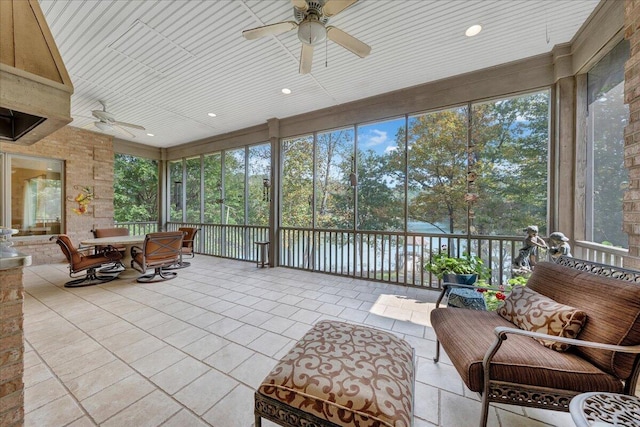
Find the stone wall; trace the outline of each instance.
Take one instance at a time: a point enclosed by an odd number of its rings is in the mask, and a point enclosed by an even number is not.
[[[64,231],[77,246],[81,239],[92,237],[92,228],[112,226],[114,213],[113,200],[114,158],[113,137],[77,128],[66,126],[31,146],[23,146],[4,142],[0,143],[0,151],[17,154],[64,160],[65,184],[65,206],[63,214]],[[65,261],[60,248],[46,237],[31,236],[14,239],[14,247],[19,251],[32,256],[33,264],[42,264]],[[73,200],[79,192],[79,187],[93,187],[95,198],[91,203],[86,214],[78,215],[71,210],[79,205]]]
[[[5,270],[0,270],[0,426],[22,426],[24,417],[23,392],[24,387],[23,380],[24,365],[23,360],[24,351],[23,330],[23,302],[22,267]]]
[[[629,106],[630,119],[625,131],[625,154],[624,163],[629,172],[629,188],[624,197],[623,208],[623,227],[629,238],[629,256],[625,261],[625,267],[639,269],[640,265],[640,0],[626,0],[625,7],[625,36],[630,42],[630,57],[625,66],[625,101]]]

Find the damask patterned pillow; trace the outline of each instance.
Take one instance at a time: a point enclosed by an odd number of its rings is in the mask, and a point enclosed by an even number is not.
[[[504,303],[497,311],[499,315],[522,329],[561,337],[576,338],[585,323],[587,316],[585,312],[569,306],[561,304],[524,286],[515,286],[509,296],[505,299]],[[571,345],[548,340],[536,340],[543,345],[554,350],[563,352],[569,349]]]

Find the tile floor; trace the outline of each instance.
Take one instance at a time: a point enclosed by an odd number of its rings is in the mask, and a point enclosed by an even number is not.
[[[256,269],[255,264],[197,255],[190,268],[179,270],[179,278],[155,284],[139,284],[132,280],[117,280],[105,285],[71,289],[61,286],[69,279],[65,264],[35,266],[25,269],[25,427],[142,426],[187,427],[192,426],[249,427],[253,425],[253,393],[261,380],[304,332],[320,319],[339,319],[389,330],[405,338],[416,348],[418,359],[416,389],[415,427],[434,426],[459,427],[476,426],[480,405],[477,395],[467,390],[445,355],[438,365],[432,362],[435,347],[433,330],[429,326],[429,313],[437,296],[434,292],[282,268]],[[573,426],[569,414],[509,406],[491,406],[489,425],[502,427]],[[263,420],[264,427],[275,427],[272,423]]]

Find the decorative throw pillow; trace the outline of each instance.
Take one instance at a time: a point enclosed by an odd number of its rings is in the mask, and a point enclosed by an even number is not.
[[[573,307],[561,304],[524,286],[515,286],[501,307],[497,310],[499,315],[524,330],[569,338],[576,338],[583,326],[587,317],[586,313]],[[546,347],[562,352],[569,349],[571,345],[550,340],[535,339]]]

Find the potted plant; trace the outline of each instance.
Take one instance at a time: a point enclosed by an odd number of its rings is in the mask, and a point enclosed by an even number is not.
[[[453,257],[449,255],[445,248],[432,255],[425,269],[435,275],[440,279],[446,282],[466,284],[471,284],[475,283],[477,279],[488,279],[491,270],[487,267],[479,256],[472,256],[468,253],[463,254],[462,257]]]

